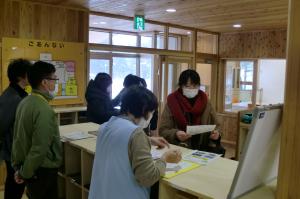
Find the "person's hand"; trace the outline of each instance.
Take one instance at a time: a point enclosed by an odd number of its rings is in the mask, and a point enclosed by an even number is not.
[[[176,134],[177,138],[181,141],[183,142],[192,137],[190,136],[192,135],[185,133],[187,132],[181,131],[177,131]]]
[[[161,158],[163,160],[168,163],[177,163],[181,160],[182,156],[181,155],[181,151],[178,149],[170,149],[164,153]]]
[[[19,173],[19,171],[16,171],[14,175],[15,182],[18,184],[20,184],[24,183],[24,179],[22,179]]]
[[[161,148],[168,147],[169,149],[169,143],[162,137],[150,137],[151,144],[155,146],[158,146],[159,149],[163,149]]]
[[[217,131],[215,130],[211,132],[210,139],[214,140],[218,140],[220,136],[220,133]]]

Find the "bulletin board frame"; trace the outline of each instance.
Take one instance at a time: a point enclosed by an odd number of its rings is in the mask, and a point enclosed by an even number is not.
[[[7,68],[11,60],[21,58],[27,59],[31,61],[35,61],[40,60],[41,53],[51,54],[51,61],[71,61],[75,63],[75,74],[74,74],[77,84],[77,95],[73,98],[55,99],[49,103],[52,105],[67,105],[84,104],[84,88],[86,80],[86,60],[85,43],[66,42],[58,41],[39,40],[31,39],[9,38],[4,37],[2,40],[2,81],[2,91],[9,85],[9,81],[7,77]]]

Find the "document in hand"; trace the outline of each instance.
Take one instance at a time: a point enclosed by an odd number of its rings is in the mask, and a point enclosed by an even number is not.
[[[194,125],[192,126],[187,126],[186,132],[188,133],[186,134],[195,135],[199,134],[213,131],[215,129],[216,125]]]

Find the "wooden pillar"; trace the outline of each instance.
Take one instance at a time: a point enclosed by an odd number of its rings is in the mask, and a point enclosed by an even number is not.
[[[299,175],[300,169],[300,131],[299,127],[300,121],[300,60],[299,56],[300,48],[300,0],[289,0],[289,8],[288,31],[287,54],[287,69],[286,73],[285,96],[283,115],[281,146],[279,170],[277,189],[277,199],[300,199],[300,179]]]

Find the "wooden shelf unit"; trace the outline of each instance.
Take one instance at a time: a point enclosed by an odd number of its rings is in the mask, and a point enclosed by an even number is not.
[[[88,197],[89,186],[91,179],[94,155],[87,151],[75,145],[71,142],[64,142],[64,162],[63,167],[60,172],[58,176],[59,194],[59,198],[70,199],[87,199]]]
[[[75,107],[58,107],[54,108],[54,110],[57,116],[58,124],[59,125],[64,125],[71,124],[82,123],[87,121],[86,113],[87,107],[83,106],[79,106]]]

